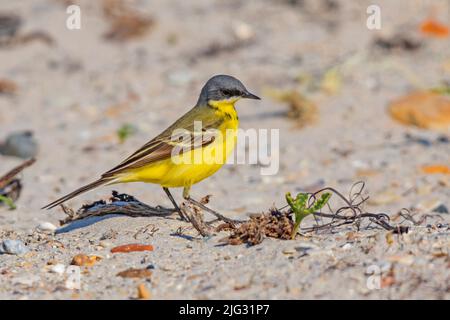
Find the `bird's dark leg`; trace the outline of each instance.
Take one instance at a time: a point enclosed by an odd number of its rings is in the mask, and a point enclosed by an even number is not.
[[[181,219],[185,221],[189,221],[189,219],[187,219],[183,213],[174,199],[168,188],[164,187],[163,188],[163,189],[174,206],[176,211],[179,213]]]
[[[185,187],[183,191],[183,198],[188,201],[194,204],[204,210],[212,214],[221,220],[232,224],[236,223],[240,223],[240,221],[230,219],[211,209],[205,206],[205,205],[198,201],[190,197],[189,193],[190,189],[190,187]]]

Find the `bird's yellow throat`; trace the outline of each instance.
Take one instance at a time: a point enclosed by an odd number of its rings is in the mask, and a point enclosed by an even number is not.
[[[231,98],[229,99],[221,100],[217,101],[211,100],[208,102],[209,106],[216,110],[219,116],[223,116],[228,120],[234,121],[238,121],[238,116],[235,107],[235,103],[240,99],[238,98]],[[236,123],[236,129],[238,124],[239,123]]]

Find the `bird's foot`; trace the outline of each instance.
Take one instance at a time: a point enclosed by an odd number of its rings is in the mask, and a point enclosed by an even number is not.
[[[177,206],[178,207],[174,208],[174,212],[177,212],[178,213],[181,220],[186,222],[190,222],[190,220],[186,214]]]
[[[189,220],[183,212],[177,207],[172,208],[172,209],[164,207],[160,205],[159,205],[155,207],[157,208],[156,209],[161,211],[164,212],[168,211],[172,213],[170,215],[176,214],[175,213],[179,215],[180,219],[183,221],[189,222]]]

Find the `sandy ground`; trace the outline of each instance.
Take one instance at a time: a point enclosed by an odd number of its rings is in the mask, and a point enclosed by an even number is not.
[[[136,6],[153,17],[155,24],[148,34],[136,40],[112,42],[101,37],[109,28],[98,3],[82,0],[82,30],[67,30],[65,26],[65,1],[2,1],[0,7],[2,12],[13,12],[25,19],[21,33],[39,30],[47,33],[55,40],[52,47],[39,40],[0,50],[0,75],[18,84],[18,92],[13,96],[0,96],[0,138],[21,129],[33,130],[40,147],[36,163],[22,174],[23,192],[14,211],[0,208],[0,239],[21,239],[32,250],[23,256],[0,254],[0,299],[72,299],[125,299],[137,297],[137,284],[145,283],[153,299],[247,299],[316,298],[375,299],[449,299],[449,213],[433,217],[407,234],[387,241],[385,229],[361,230],[355,238],[347,233],[355,229],[341,229],[332,234],[310,234],[291,241],[268,239],[258,246],[221,246],[218,241],[225,233],[204,240],[192,230],[185,230],[181,237],[176,230],[189,225],[176,219],[111,217],[81,225],[75,224],[55,235],[47,235],[35,230],[42,221],[57,224],[64,216],[61,210],[41,211],[40,207],[87,182],[113,166],[172,122],[194,104],[201,86],[212,75],[222,73],[235,75],[252,91],[262,96],[262,102],[242,101],[237,106],[243,128],[280,129],[280,170],[275,176],[260,176],[261,165],[227,165],[215,175],[192,188],[195,198],[212,193],[211,206],[227,216],[238,217],[284,204],[284,193],[329,185],[346,192],[353,182],[363,179],[372,198],[368,210],[395,214],[402,208],[420,208],[418,217],[431,213],[437,203],[449,206],[449,175],[425,175],[418,169],[423,165],[449,162],[450,144],[432,144],[408,143],[407,134],[435,141],[440,133],[403,126],[393,121],[385,110],[390,101],[412,90],[437,86],[450,75],[444,66],[450,59],[449,40],[422,39],[416,27],[431,14],[443,21],[450,21],[450,8],[446,1],[377,1],[382,9],[382,29],[374,32],[366,28],[366,8],[372,1],[328,1],[337,5],[327,9],[326,1],[304,1],[303,5],[276,1],[139,1]],[[319,92],[310,93],[319,108],[319,122],[301,129],[283,115],[288,106],[269,98],[267,88],[284,89],[298,87],[297,78],[304,73],[318,77],[334,66],[342,63],[346,66],[339,92],[329,95]],[[170,206],[159,186],[136,183],[100,189],[70,201],[70,205],[77,208],[85,202],[108,197],[112,189],[131,194],[149,204]],[[80,253],[97,255],[104,258],[91,267],[82,268],[80,290],[66,289],[64,275],[49,272],[49,260],[69,266],[73,256]],[[381,51],[373,47],[375,37],[399,34],[410,35],[422,42],[422,47],[413,51]],[[204,50],[218,43],[228,45],[236,41],[236,31],[244,22],[255,33],[248,44],[211,55],[204,54]],[[153,244],[155,251],[111,255],[110,247],[134,242]],[[120,278],[116,273],[131,268],[152,268],[152,280]],[[117,141],[116,130],[125,123],[134,123],[138,132],[121,144]],[[381,289],[370,289],[370,265],[380,272]],[[18,158],[0,156],[0,173],[20,163]],[[158,229],[155,233],[138,231],[149,225]]]

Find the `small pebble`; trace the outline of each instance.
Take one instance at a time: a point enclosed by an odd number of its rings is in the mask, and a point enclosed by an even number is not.
[[[139,284],[138,287],[138,299],[146,300],[150,299],[151,296],[149,291],[145,285],[146,284]]]
[[[23,242],[19,240],[13,240],[7,239],[2,242],[2,243],[0,247],[0,253],[4,254],[8,254],[19,255],[29,252],[29,249],[25,246]]]
[[[445,205],[441,204],[440,205],[433,209],[432,212],[447,214],[449,213],[449,211],[447,207]]]
[[[71,290],[78,289],[78,290],[80,289],[80,285],[79,282],[75,281],[74,281],[71,279],[67,279],[65,282],[64,287],[67,289]]]
[[[62,274],[64,273],[66,268],[65,269],[65,265],[59,263],[59,264],[54,265],[50,268],[50,272],[58,274]]]
[[[38,151],[38,145],[31,131],[23,131],[21,132],[16,132],[11,134],[6,138],[4,143],[0,145],[0,153],[6,155],[10,156],[14,156],[25,159],[35,157]]]
[[[237,39],[238,39],[242,41],[247,41],[251,39],[255,36],[255,33],[252,27],[246,23],[242,22],[239,22],[232,25],[233,31]]]
[[[346,243],[346,244],[342,246],[343,251],[344,250],[348,250],[351,249],[353,245],[350,243]]]
[[[107,241],[101,241],[99,242],[99,246],[100,246],[104,248],[106,248],[112,246],[112,243]]]
[[[56,226],[49,222],[43,222],[39,224],[37,228],[39,231],[46,232],[56,232],[54,231],[58,228]]]
[[[443,143],[446,144],[450,143],[450,138],[446,136],[442,135],[443,136],[439,136],[436,141],[439,143]]]
[[[282,253],[286,255],[291,255],[296,253],[296,249],[294,248],[287,248],[283,250]]]
[[[94,255],[86,256],[88,255],[83,254],[79,254],[75,256],[72,259],[71,265],[82,266],[93,266],[93,265],[103,259],[102,258],[102,257]]]

